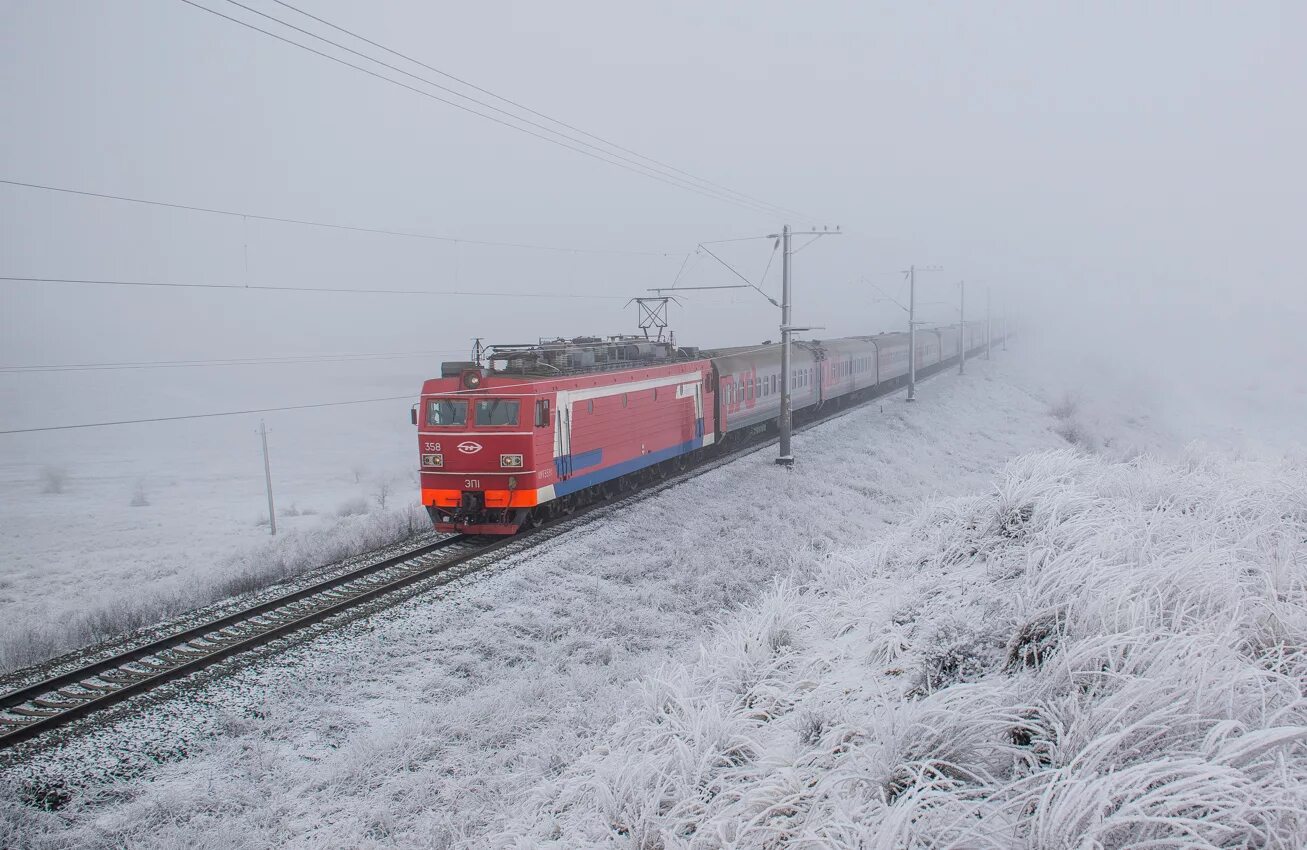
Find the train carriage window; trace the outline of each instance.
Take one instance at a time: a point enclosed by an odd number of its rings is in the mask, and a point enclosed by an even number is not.
[[[492,399],[490,400],[477,400],[475,410],[476,426],[518,426],[520,402],[514,400]]]
[[[628,394],[623,393],[622,398],[622,407],[625,408],[628,406]]]
[[[430,426],[461,426],[466,425],[468,408],[468,402],[459,400],[433,399],[428,401],[426,422]]]
[[[590,415],[594,413],[594,403],[592,399],[587,402],[587,411]]]
[[[535,421],[536,427],[545,427],[549,424],[550,418],[550,403],[548,399],[541,399],[536,402]]]

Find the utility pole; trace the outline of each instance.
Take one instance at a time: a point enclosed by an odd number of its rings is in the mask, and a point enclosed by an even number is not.
[[[783,226],[781,233],[768,234],[765,238],[777,240],[773,245],[773,251],[783,246],[782,275],[782,299],[780,303],[706,247],[707,243],[701,243],[698,247],[741,280],[742,284],[675,287],[657,287],[647,290],[659,294],[670,291],[709,290],[752,288],[781,310],[782,359],[780,380],[781,400],[778,427],[780,452],[775,464],[789,466],[795,462],[791,450],[792,420],[792,400],[791,349],[793,333],[823,329],[822,326],[796,326],[792,324],[792,255],[802,250],[823,236],[842,235],[838,225],[832,231],[827,225],[818,231],[815,226],[809,231],[794,231],[789,224]],[[791,249],[791,239],[795,234],[814,237],[796,250]]]
[[[261,437],[267,494],[271,534],[276,536],[276,528],[275,509],[270,470],[270,464],[265,421],[260,419],[260,433]]]
[[[965,312],[965,281],[959,281],[960,297],[960,333],[959,342],[960,348],[959,375],[965,374],[966,351]]]
[[[1005,308],[1002,317],[1001,323],[1002,331],[1002,350],[1007,351],[1008,321],[1008,316]]]
[[[991,311],[991,288],[987,284],[986,289],[986,360],[992,359],[992,334]]]
[[[781,380],[781,405],[779,426],[780,444],[776,463],[782,465],[792,465],[794,461],[791,449],[792,417],[791,379],[790,375],[791,349],[791,228],[787,223],[782,230],[782,279],[781,331],[782,343]]]
[[[910,291],[909,308],[909,386],[906,401],[911,402],[916,401],[915,390],[915,334],[916,330],[915,311],[915,264],[909,270]]]
[[[791,321],[792,298],[791,293],[792,276],[791,271],[791,237],[795,234],[789,225],[784,225],[781,235],[783,255],[782,270],[783,277],[781,310],[782,314],[781,330],[782,342],[781,386],[781,408],[778,425],[779,435],[779,455],[774,463],[784,466],[791,466],[794,462],[791,447],[792,423],[792,378],[790,372],[792,337],[793,333],[820,329],[819,327],[801,327],[793,325]],[[814,238],[801,246],[800,250],[823,236],[841,235],[838,225],[833,231],[826,227],[819,231],[814,226],[812,230],[800,232],[801,235],[808,235]]]
[[[907,310],[909,315],[909,385],[906,401],[911,402],[916,400],[915,386],[916,362],[916,352],[915,343],[917,322],[915,318],[915,277],[916,267],[914,265],[904,272],[909,277],[910,289],[910,298]],[[920,270],[925,271],[941,271],[943,266],[927,266]]]

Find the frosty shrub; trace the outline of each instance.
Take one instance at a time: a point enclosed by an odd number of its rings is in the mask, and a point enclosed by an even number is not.
[[[40,480],[43,494],[64,494],[69,476],[65,468],[54,466],[44,466],[40,473]]]
[[[377,484],[373,494],[374,499],[380,509],[385,510],[392,488],[390,479],[381,479]]]
[[[643,682],[623,719],[554,782],[498,841],[504,847],[784,847],[1297,848],[1307,841],[1307,460],[1260,461],[1223,457],[1192,448],[1176,463],[1144,457],[1117,463],[1068,450],[1024,456],[1007,465],[992,495],[935,502],[871,550],[833,553],[821,575],[778,586],[765,599],[727,622],[693,664],[669,667]]]
[[[150,504],[145,490],[145,486],[143,480],[138,480],[134,487],[129,505],[132,507],[144,507]]]
[[[336,515],[343,518],[348,517],[360,516],[368,513],[369,507],[367,500],[362,497],[356,497],[348,500],[343,503],[337,508]]]
[[[1054,417],[1061,420],[1069,420],[1078,412],[1079,404],[1075,396],[1070,393],[1065,393],[1062,398],[1051,406],[1049,410],[1050,414]]]

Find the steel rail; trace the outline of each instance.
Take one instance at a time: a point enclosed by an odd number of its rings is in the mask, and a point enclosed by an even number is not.
[[[430,564],[421,563],[425,557],[447,549],[467,546],[472,537],[461,535],[448,537],[195,626],[4,694],[0,699],[0,709],[10,716],[0,718],[0,750],[52,729],[235,654],[269,642],[298,629],[497,548],[495,540]],[[369,581],[379,574],[413,562],[417,566],[387,580]],[[88,693],[70,693],[63,689],[75,686]]]

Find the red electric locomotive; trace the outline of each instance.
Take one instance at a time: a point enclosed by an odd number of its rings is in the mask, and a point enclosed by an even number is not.
[[[531,346],[497,346],[487,350],[488,368],[472,362],[443,364],[441,378],[426,381],[412,417],[419,430],[422,499],[438,530],[480,534],[512,534],[531,521],[571,510],[591,487],[612,487],[616,480],[666,462],[677,464],[714,441],[712,369],[694,350],[636,338],[567,340]]]

